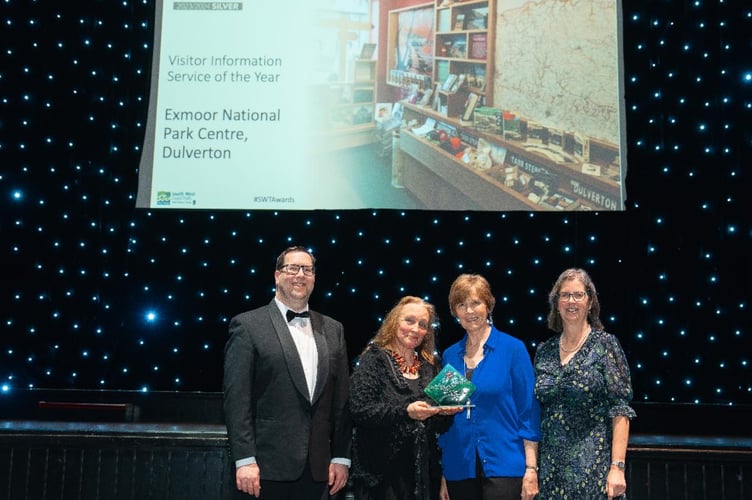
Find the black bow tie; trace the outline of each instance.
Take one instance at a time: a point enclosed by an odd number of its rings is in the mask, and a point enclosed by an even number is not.
[[[292,321],[294,318],[299,317],[304,318],[308,318],[310,315],[309,311],[297,312],[294,311],[290,309],[288,309],[286,313],[286,318],[288,322]]]

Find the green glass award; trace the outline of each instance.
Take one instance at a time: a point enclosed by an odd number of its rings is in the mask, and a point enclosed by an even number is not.
[[[428,385],[423,391],[440,406],[465,406],[476,388],[474,384],[455,369],[451,364],[447,364]]]

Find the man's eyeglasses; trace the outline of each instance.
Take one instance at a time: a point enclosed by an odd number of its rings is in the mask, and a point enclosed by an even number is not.
[[[282,266],[281,266],[280,270],[289,275],[296,276],[302,269],[304,276],[313,276],[315,273],[315,266],[292,264],[287,264]]]
[[[560,301],[568,302],[570,299],[574,299],[575,302],[581,302],[587,297],[588,293],[584,291],[577,291],[573,292],[561,292],[557,294]]]

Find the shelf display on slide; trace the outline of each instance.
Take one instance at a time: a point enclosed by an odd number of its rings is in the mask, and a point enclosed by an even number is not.
[[[494,0],[470,0],[459,2],[436,0],[436,19],[434,69],[433,78],[435,82],[445,82],[453,75],[463,76],[462,85],[451,93],[462,96],[455,99],[464,101],[470,93],[480,96],[485,105],[492,105],[493,96],[487,80],[493,73],[493,41],[495,37],[495,24],[494,19],[495,7]],[[456,106],[448,110],[448,116],[455,116],[461,111]]]
[[[459,94],[456,98],[443,97],[443,99],[463,100],[470,91],[481,96],[484,103],[491,105],[493,98],[487,79],[493,75],[493,42],[495,34],[495,0],[468,0],[458,1],[434,0],[433,2],[389,11],[389,19],[387,65],[386,81],[388,85],[406,88],[417,87],[422,92],[434,90],[436,84],[443,84],[450,75],[462,76],[461,86],[451,92],[440,90],[443,94]],[[457,106],[447,105],[453,109]]]
[[[433,172],[444,181],[426,187],[420,182],[411,182],[411,174],[405,174],[405,187],[426,203],[433,203],[435,193],[444,192],[448,199],[459,200],[476,210],[521,210],[562,211],[622,210],[618,149],[616,145],[568,131],[550,128],[509,113],[499,115],[490,108],[480,108],[473,122],[447,117],[446,113],[421,106],[405,104],[410,119],[424,125],[403,131],[401,143],[403,150],[412,157],[411,168]]]
[[[525,66],[522,80],[516,75],[526,63],[518,57],[528,44],[515,34],[526,33],[532,26],[527,22],[510,23],[505,9],[503,23],[497,16],[497,0],[434,0],[434,30],[431,86],[423,91],[423,98],[405,102],[411,119],[419,124],[433,121],[437,128],[446,125],[445,135],[462,151],[446,151],[447,140],[437,144],[433,137],[440,132],[431,132],[430,136],[406,132],[402,150],[412,158],[409,163],[416,167],[404,177],[404,186],[425,203],[437,206],[438,193],[443,193],[443,201],[457,207],[465,203],[480,210],[499,209],[526,210],[624,210],[624,157],[609,114],[568,104],[550,115],[551,107],[556,105],[561,87],[544,79],[545,94],[523,91],[523,82],[532,81],[539,74]],[[558,66],[566,87],[585,100],[609,81],[606,75],[583,84],[578,69],[564,64]],[[565,58],[566,49],[559,50],[559,41],[573,34],[565,30],[560,37],[552,37],[546,48],[531,47],[541,54],[554,49]],[[594,42],[595,54],[609,61],[609,50]],[[599,102],[610,103],[611,95],[603,91]],[[577,66],[584,68],[599,58],[595,57]],[[617,110],[618,103],[602,109]],[[548,16],[542,7],[537,16]],[[549,27],[557,25],[546,17]],[[513,9],[509,4],[499,4],[506,9]],[[517,85],[505,84],[508,78]]]

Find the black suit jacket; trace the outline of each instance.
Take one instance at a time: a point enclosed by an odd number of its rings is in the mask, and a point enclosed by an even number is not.
[[[308,389],[301,361],[286,322],[273,299],[269,305],[237,315],[231,319],[229,329],[230,337],[225,347],[224,376],[224,413],[233,460],[255,456],[263,479],[281,481],[297,480],[302,473],[308,457],[313,477],[316,481],[327,481],[328,465],[332,457],[349,458],[352,433],[351,423],[345,408],[349,390],[349,364],[342,323],[311,310],[310,319],[318,354],[317,380],[312,401],[308,397]]]

